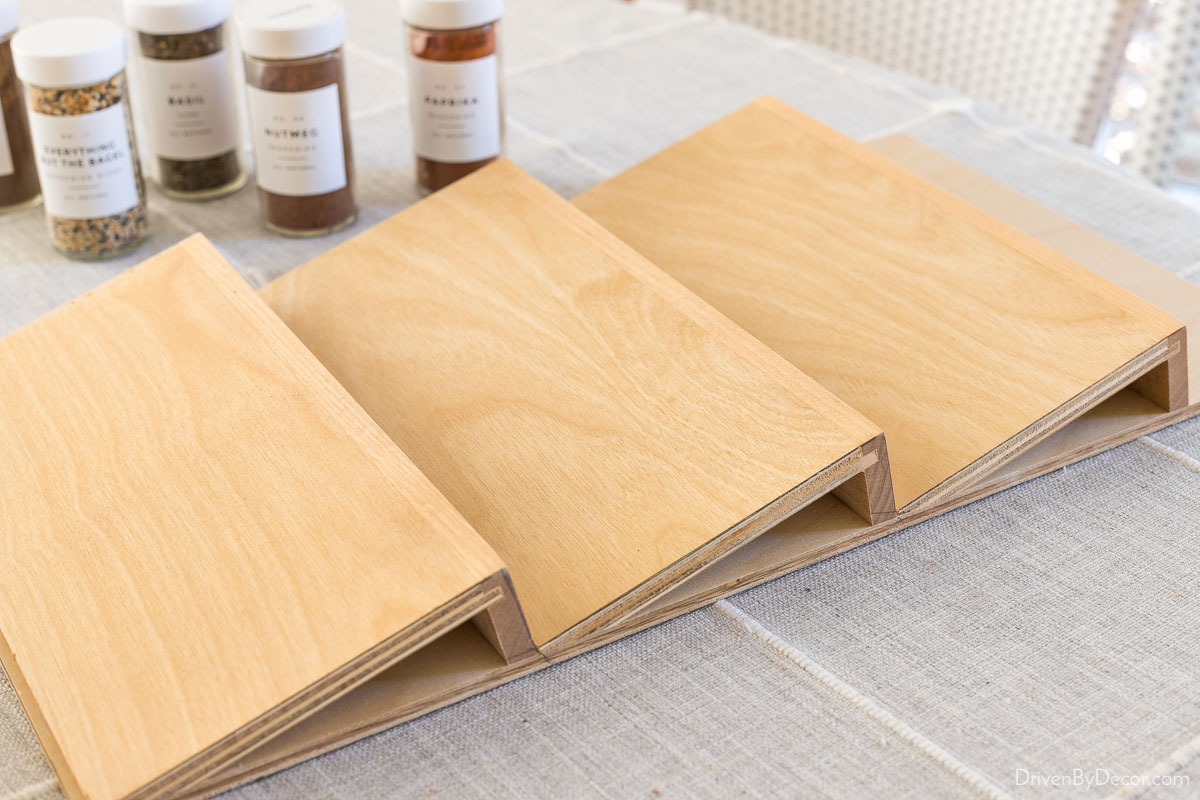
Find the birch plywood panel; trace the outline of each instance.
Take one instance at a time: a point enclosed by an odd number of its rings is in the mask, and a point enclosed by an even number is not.
[[[905,135],[895,135],[870,142],[870,147],[917,174],[950,191],[988,213],[1045,243],[1106,279],[1149,302],[1179,320],[1190,330],[1200,329],[1200,287],[1090,229],[1051,210],[1020,193],[933,148]],[[1200,385],[1200,348],[1188,350],[1188,386],[1192,402]]]
[[[950,504],[906,514],[871,527],[834,497],[822,498],[718,562],[656,598],[621,628],[605,632],[606,638],[615,638],[870,541],[978,498],[1200,412],[1199,404],[1168,413],[1134,391],[1126,388],[990,475],[984,486],[955,498]],[[214,791],[241,784],[545,666],[542,660],[513,667],[504,665],[470,629],[460,628],[368,683],[370,691],[348,695],[240,761],[208,785]],[[871,147],[1030,234],[1172,314],[1190,326],[1200,323],[1200,288],[965,166],[904,136],[873,142]],[[1198,375],[1195,347],[1188,354],[1191,375]],[[581,641],[581,647],[599,646],[604,639]]]
[[[173,795],[227,760],[264,741],[450,627],[512,600],[500,559],[202,238],[194,237],[0,341],[0,548],[3,554],[0,587],[0,654],[69,797],[93,799]],[[501,635],[514,653],[522,648],[510,625]]]
[[[514,165],[502,161],[480,171],[264,287],[261,295],[503,558],[511,574],[536,643],[546,651],[615,623],[660,592],[834,487],[863,500],[866,517],[881,518],[893,510],[879,429],[725,319]]]
[[[1182,325],[1167,314],[1103,280],[1049,248],[770,97],[762,98],[575,199],[582,209],[675,278],[882,427],[888,438],[896,499],[901,507],[926,507],[945,502],[1103,398],[1182,351]],[[1144,388],[1167,404],[1187,379],[1179,364],[1169,371],[1173,393]]]

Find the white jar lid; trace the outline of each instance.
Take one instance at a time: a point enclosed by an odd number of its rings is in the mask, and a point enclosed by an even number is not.
[[[17,0],[0,0],[0,37],[8,36],[18,27],[19,15]]]
[[[15,70],[21,80],[32,85],[49,88],[68,88],[88,86],[108,79],[125,69],[125,38],[121,26],[106,19],[94,17],[73,17],[42,22],[22,29],[11,39]]]
[[[344,44],[346,34],[345,15],[342,3],[337,0],[261,0],[245,7],[238,12],[237,19],[243,51],[249,56],[267,59],[295,59],[311,57],[334,50]]]
[[[154,35],[188,34],[210,29],[226,21],[230,13],[230,0],[124,0],[125,22],[134,30]]]
[[[440,30],[452,30],[476,27],[499,20],[503,13],[504,0],[401,0],[402,16],[407,23],[416,27]]]

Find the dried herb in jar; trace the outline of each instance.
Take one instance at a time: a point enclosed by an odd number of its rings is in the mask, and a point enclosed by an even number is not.
[[[311,236],[332,232],[352,223],[358,213],[353,191],[353,168],[342,44],[346,35],[343,5],[333,0],[314,0],[298,5],[290,0],[264,0],[248,7],[238,19],[246,62],[247,95],[256,163],[256,179],[266,226],[286,235]]]
[[[37,166],[54,247],[68,256],[83,259],[105,258],[128,251],[145,239],[148,229],[145,194],[127,96],[124,37],[120,26],[100,18],[73,18],[45,22],[20,31],[12,42],[17,74],[25,84]]]
[[[21,89],[14,70],[11,46],[11,36],[17,25],[17,8],[15,0],[0,0],[0,211],[11,210],[31,205],[38,201],[40,193],[33,153],[33,145]]]
[[[503,108],[498,45],[498,22],[503,10],[502,0],[404,0],[402,12],[407,23],[409,99],[413,128],[418,186],[433,192],[496,159],[501,154],[503,135]]]
[[[230,9],[229,0],[125,0],[126,20],[136,32],[142,57],[140,109],[146,114],[155,153],[159,181],[166,194],[183,199],[209,199],[233,192],[245,185],[246,175],[241,162],[239,134],[231,71],[231,56],[226,47],[226,22]]]

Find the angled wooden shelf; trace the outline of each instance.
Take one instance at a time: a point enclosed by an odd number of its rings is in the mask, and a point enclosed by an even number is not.
[[[501,160],[322,255],[260,290],[265,300],[501,556],[508,567],[536,644],[547,656],[618,624],[662,593],[821,496],[834,490],[869,520],[894,515],[884,444],[878,428],[691,294],[517,167]]]
[[[867,146],[914,173],[936,184],[987,213],[1050,246],[1105,279],[1136,295],[1179,320],[1190,330],[1200,327],[1200,287],[1121,246],[1099,233],[1050,209],[942,152],[907,135],[898,134],[871,141]],[[1193,399],[1200,388],[1200,352],[1189,351],[1187,384]]]
[[[0,341],[0,448],[0,657],[69,798],[173,797],[438,637],[471,620],[512,661],[528,660],[533,650],[502,561],[202,237],[193,237]]]
[[[1187,392],[1183,326],[1170,315],[1099,277],[1050,248],[771,97],[763,97],[575,199],[576,205],[741,326],[879,425],[888,437],[897,504],[910,511],[949,503],[1049,435],[1128,384],[1166,410],[1178,408]]]
[[[1006,465],[986,482],[942,507],[920,510],[871,526],[836,497],[821,498],[750,543],[661,595],[623,623],[558,655],[557,661],[834,555],[967,502],[1098,452],[1170,423],[1200,413],[1200,402],[1169,412],[1126,387],[1076,421],[1050,435]],[[507,666],[471,628],[459,628],[301,723],[208,781],[204,794],[234,787],[549,665],[547,660]],[[1173,315],[1189,326],[1200,326],[1200,288],[988,178],[904,136],[871,146],[1066,254]],[[1200,357],[1194,349],[1188,353],[1192,395],[1200,384]]]
[[[703,604],[845,551],[977,499],[1011,487],[1200,413],[1200,354],[1186,349],[1173,357],[1185,361],[1189,379],[1183,388],[1191,394],[1174,397],[1169,412],[1136,387],[1128,385],[1031,447],[942,506],[909,511],[881,525],[865,526],[849,509],[829,498],[822,499],[720,564],[662,596],[631,624],[632,628],[683,613]],[[871,148],[1067,256],[1101,276],[1177,318],[1189,329],[1200,327],[1200,288],[1078,223],[1052,211],[1016,191],[911,138],[903,135],[871,142]]]
[[[947,268],[952,255],[990,265],[988,291],[1021,289],[1004,311],[1059,348],[1089,344],[1077,357],[1096,368],[1133,353],[1098,380],[1068,362],[1058,371],[1078,392],[1031,423],[978,457],[894,514],[882,431],[774,352],[515,167],[500,161],[262,290],[332,376],[201,239],[192,239],[0,342],[0,364],[14,389],[0,396],[0,543],[12,557],[0,587],[0,656],[71,798],[208,796],[513,679],[1200,411],[1186,401],[1186,347],[1178,323],[952,197],[821,134],[818,152],[892,199],[885,216],[867,220],[878,237],[913,237],[911,272],[932,252],[944,271],[908,307],[938,309],[953,298],[976,311],[970,335],[1008,369],[1021,358],[992,338],[1000,324]],[[876,146],[1188,323],[1200,323],[1200,289],[939,155],[903,139]],[[741,242],[776,257],[819,249],[783,238],[796,218],[780,212]],[[865,346],[840,379],[859,389],[887,381]],[[849,262],[863,307],[883,307],[868,279],[906,274]],[[768,122],[748,133],[809,125],[765,100]],[[764,305],[763,318],[778,323],[794,296],[781,292]],[[1030,380],[1046,381],[1062,352],[1030,363]],[[992,439],[1004,432],[986,401],[978,410]],[[852,186],[832,195],[844,214],[861,199]],[[901,375],[941,375],[925,362]],[[904,329],[894,317],[864,331]],[[65,588],[53,580],[64,573],[84,576]],[[953,341],[960,372],[975,374]],[[535,626],[531,637],[512,585]],[[645,209],[677,221],[666,205]],[[778,140],[751,140],[768,153]],[[713,179],[703,167],[685,179]]]
[[[869,147],[1001,220],[1047,244],[1111,282],[1170,314],[1190,330],[1200,329],[1200,287],[1117,244],[1098,233],[1055,212],[933,148],[905,135],[895,135],[871,142]],[[1179,359],[1186,362],[1187,381],[1173,384],[1178,396],[1171,400],[1172,411],[1165,415],[1161,401],[1152,400],[1138,387],[1124,388],[1060,430],[1028,450],[987,478],[986,485],[1002,488],[1196,413],[1197,391],[1200,387],[1200,352],[1181,341]],[[1164,378],[1162,367],[1156,373]]]

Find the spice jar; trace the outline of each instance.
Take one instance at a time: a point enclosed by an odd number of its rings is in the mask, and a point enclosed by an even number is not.
[[[12,44],[16,73],[25,85],[37,169],[54,246],[67,256],[82,259],[106,258],[128,251],[145,239],[148,229],[144,186],[138,161],[127,92],[123,28],[105,19],[80,17],[47,21],[21,30],[14,36]]]
[[[32,141],[20,85],[15,73],[12,59],[11,38],[18,25],[18,10],[16,0],[0,0],[0,211],[14,210],[34,204],[41,198],[34,160]]]
[[[229,0],[125,0],[126,21],[136,34],[142,59],[135,77],[139,79],[139,109],[145,114],[161,187],[168,196],[200,201],[226,195],[241,188],[247,180],[239,151],[239,131],[231,68],[232,56],[226,45],[226,23],[230,8]]]
[[[477,169],[501,155],[504,125],[498,42],[498,22],[503,10],[503,0],[403,0],[402,13],[407,25],[409,102],[413,129],[417,182],[421,188],[433,192]]]
[[[309,236],[325,234],[349,225],[356,218],[348,108],[342,47],[346,35],[343,5],[333,0],[262,0],[245,8],[237,17],[245,58],[248,106],[256,164],[256,176],[265,226],[284,235]]]

